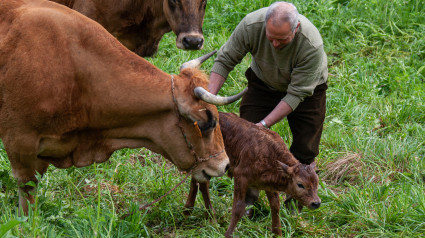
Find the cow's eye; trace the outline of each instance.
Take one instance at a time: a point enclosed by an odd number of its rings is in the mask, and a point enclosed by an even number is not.
[[[215,128],[217,123],[216,119],[214,119],[212,112],[209,110],[205,110],[208,118],[208,121],[200,123],[199,128],[203,134],[207,132],[211,131]]]
[[[171,5],[175,5],[180,1],[178,0],[169,0],[169,2]]]
[[[303,186],[305,185],[303,185],[299,183],[298,182],[297,186],[302,189],[306,188]]]

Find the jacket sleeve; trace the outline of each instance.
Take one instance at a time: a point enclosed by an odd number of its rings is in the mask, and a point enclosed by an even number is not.
[[[251,46],[249,42],[249,34],[246,26],[245,19],[243,19],[234,30],[229,39],[219,50],[213,66],[211,71],[217,73],[227,79],[228,74],[233,70],[236,65],[240,63],[246,54],[251,51]]]
[[[302,57],[300,57],[296,65],[291,74],[291,81],[289,85],[287,90],[287,94],[282,100],[286,102],[290,105],[293,110],[305,99],[303,98],[313,95],[314,90],[318,84],[322,76],[323,64],[326,56],[323,49],[323,45],[316,47],[310,47],[304,51]]]

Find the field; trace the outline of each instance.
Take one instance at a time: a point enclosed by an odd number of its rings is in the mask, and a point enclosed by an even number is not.
[[[301,13],[311,20],[321,32],[328,57],[329,83],[326,120],[320,148],[321,152],[317,159],[320,181],[319,194],[323,205],[315,211],[304,209],[301,214],[292,215],[282,208],[280,215],[284,237],[422,237],[425,233],[425,21],[425,0],[321,0],[303,1],[297,0],[293,2]],[[122,215],[161,196],[182,180],[186,176],[160,156],[144,149],[116,151],[108,162],[83,168],[57,169],[51,166],[37,187],[34,211],[27,217],[19,217],[17,211],[18,193],[4,147],[0,142],[0,237],[142,237],[222,237],[230,222],[233,184],[229,177],[213,178],[211,184],[212,203],[216,211],[216,220],[209,218],[199,195],[193,215],[186,217],[182,213],[189,187],[188,181],[156,204],[125,219],[121,219]],[[179,66],[185,61],[219,48],[226,41],[237,24],[247,13],[269,5],[271,0],[247,1],[209,0],[204,24],[205,46],[201,52],[189,52],[175,49],[175,34],[168,33],[162,40],[156,57],[147,59],[167,73],[178,73]],[[267,198],[262,192],[259,206],[253,219],[242,218],[234,235],[238,237],[271,237],[271,219]],[[244,61],[232,72],[219,95],[229,95],[241,91],[247,84],[244,73],[250,62],[250,57],[245,57]],[[284,120],[271,129],[279,133],[287,144],[291,144],[290,129]],[[219,111],[238,112],[238,102],[231,105],[219,107]],[[213,62],[211,58],[201,66],[208,74]]]

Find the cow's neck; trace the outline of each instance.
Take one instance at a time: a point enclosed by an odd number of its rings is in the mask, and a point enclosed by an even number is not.
[[[159,31],[163,34],[163,33],[171,31],[171,27],[168,22],[163,9],[163,1],[161,0],[153,0],[154,3],[149,6],[147,6],[147,9],[143,9],[145,13],[143,17],[143,21],[147,27],[157,34],[160,34],[156,32]]]
[[[162,73],[162,75],[153,68],[142,77],[134,79],[129,79],[127,83],[120,83],[114,86],[117,91],[114,106],[107,106],[110,112],[98,111],[97,113],[102,114],[100,118],[104,118],[106,113],[108,118],[116,118],[116,121],[109,121],[114,125],[106,125],[106,128],[111,128],[103,133],[112,144],[113,149],[145,147],[153,151],[161,154],[169,159],[179,167],[187,167],[185,165],[179,166],[179,163],[169,156],[171,154],[175,155],[181,154],[182,157],[186,157],[187,153],[184,138],[178,126],[179,115],[173,102],[172,85],[172,76],[167,74]],[[181,95],[180,91],[184,89],[184,79],[174,75],[174,82],[175,86],[174,90],[178,90],[177,94]],[[170,143],[170,133],[177,136],[181,135],[181,146],[175,146],[176,142]],[[156,145],[166,145],[161,148]],[[166,146],[173,144],[173,146],[168,147]],[[126,102],[126,104],[119,103]]]
[[[82,76],[81,83],[78,83],[79,91],[90,92],[90,94],[84,94],[84,98],[81,98],[81,108],[85,108],[87,116],[86,128],[100,131],[107,142],[112,151],[118,149],[128,147],[132,148],[144,146],[167,157],[168,155],[179,156],[187,158],[188,151],[173,151],[172,144],[176,147],[186,146],[183,140],[176,142],[170,141],[169,135],[176,135],[181,133],[176,125],[177,121],[171,91],[171,75],[164,72],[132,52],[126,49],[117,41],[109,38],[105,39],[97,35],[90,35],[89,40],[81,51],[90,53],[89,55],[72,52],[71,58],[75,58],[75,67]],[[175,75],[177,95],[187,95],[185,91],[189,80]],[[159,144],[163,147],[154,147]],[[85,81],[84,78],[91,78]]]
[[[107,128],[118,126],[125,126],[126,123],[134,123],[134,120],[172,109],[171,84],[171,76],[163,72],[140,57],[133,55],[133,58],[128,56],[129,61],[125,62],[118,62],[111,60],[110,64],[109,74],[105,75],[100,67],[99,76],[90,77],[96,81],[91,82],[87,91],[92,92],[90,96],[90,101],[95,103],[91,103],[89,109],[93,118],[98,119],[92,124],[97,125],[101,125],[105,123],[113,123],[108,125],[103,125]],[[110,119],[104,122],[105,118]],[[133,53],[125,52],[131,54]]]

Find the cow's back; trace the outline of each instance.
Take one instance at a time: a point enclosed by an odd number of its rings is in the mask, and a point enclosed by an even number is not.
[[[71,97],[77,99],[76,90],[71,88],[74,84],[68,80],[75,78],[75,69],[71,54],[67,49],[69,49],[69,43],[73,40],[68,31],[75,31],[67,22],[77,19],[72,17],[74,13],[70,13],[65,8],[63,12],[57,10],[55,5],[46,7],[44,1],[32,1],[25,5],[24,1],[8,1],[10,6],[14,5],[14,9],[9,8],[6,12],[2,11],[8,6],[1,5],[1,15],[12,15],[12,21],[2,21],[2,32],[4,27],[8,28],[6,34],[2,35],[0,46],[0,79],[2,102],[2,112],[0,116],[2,127],[14,127],[15,122],[21,126],[29,122],[33,124],[26,126],[43,125],[54,127],[54,123],[44,123],[49,121],[47,117],[51,116],[53,118],[67,110],[71,112],[79,106],[77,101],[70,102]],[[63,123],[66,118],[56,118],[57,123]],[[4,117],[14,117],[13,121]],[[34,118],[40,118],[39,122]]]
[[[142,56],[152,56],[157,51],[160,40],[165,33],[171,31],[171,29],[163,12],[163,7],[162,0],[128,0],[124,1],[118,0],[106,0],[101,1],[95,0],[48,0],[66,6],[92,19],[100,24],[109,32],[117,38],[124,46]]]
[[[141,59],[125,48],[99,24],[68,8],[55,3],[39,0],[26,1],[16,0],[9,0],[0,2],[0,36],[0,100],[1,104],[0,121],[2,128],[0,132],[4,133],[5,128],[26,127],[22,130],[34,130],[47,132],[60,130],[69,131],[79,127],[84,127],[87,120],[87,105],[95,95],[84,94],[91,88],[102,88],[102,82],[108,82],[108,77],[116,77],[114,68],[130,64],[133,59],[136,63],[130,65],[141,65]],[[121,55],[126,55],[127,63],[119,59]],[[108,69],[109,75],[103,74]]]

